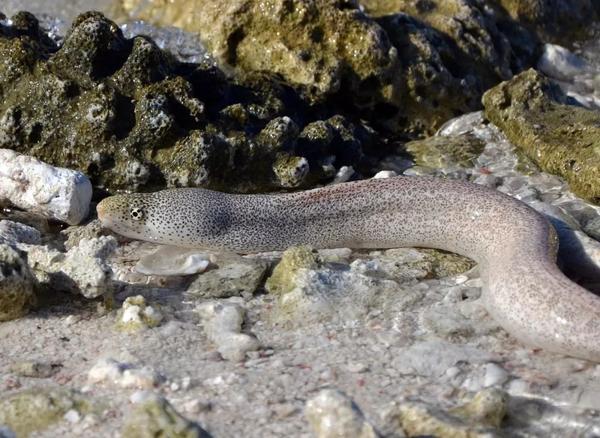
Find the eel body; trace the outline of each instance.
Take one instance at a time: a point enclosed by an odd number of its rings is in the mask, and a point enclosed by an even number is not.
[[[482,298],[487,309],[503,328],[525,344],[572,356],[600,362],[600,298],[568,279],[556,266],[557,237],[552,225],[541,215],[523,203],[495,190],[467,182],[418,177],[396,177],[333,185],[297,193],[253,195],[235,195],[195,188],[166,190],[148,194],[117,195],[99,202],[97,209],[102,225],[128,237],[177,246],[244,252],[283,250],[294,245],[307,244],[317,248],[347,247],[358,248],[427,247],[446,250],[467,256],[479,264],[484,285]]]

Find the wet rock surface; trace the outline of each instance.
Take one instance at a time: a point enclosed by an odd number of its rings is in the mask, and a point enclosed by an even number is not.
[[[600,149],[598,124],[600,117],[597,112],[571,105],[566,105],[566,98],[557,86],[535,71],[529,70],[489,90],[483,97],[486,117],[504,131],[511,141],[522,149],[525,154],[544,170],[550,173],[559,175],[567,180],[575,193],[596,203],[600,203]]]

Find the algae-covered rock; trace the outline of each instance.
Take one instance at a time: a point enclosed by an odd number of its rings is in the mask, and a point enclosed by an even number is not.
[[[301,127],[295,120],[310,123],[317,114],[308,114],[308,103],[271,73],[228,78],[214,65],[180,62],[147,37],[125,38],[117,25],[97,12],[88,12],[77,17],[60,47],[46,37],[33,16],[24,14],[13,17],[14,24],[0,29],[0,57],[5,60],[0,64],[0,146],[29,154],[48,163],[81,171],[90,177],[94,185],[113,191],[123,189],[138,191],[181,186],[201,186],[230,191],[252,191],[283,187],[294,187],[332,176],[321,171],[320,165],[301,166],[303,157],[293,152]],[[360,158],[362,138],[357,131],[352,133]],[[296,162],[282,164],[280,157],[287,154],[295,158]],[[319,163],[325,161],[326,150],[315,158]],[[335,163],[343,161],[348,158],[341,155]],[[324,117],[330,117],[335,111],[327,111]]]
[[[283,253],[281,260],[274,269],[272,275],[266,280],[265,288],[268,292],[276,294],[284,294],[292,290],[296,286],[295,277],[299,269],[313,269],[317,267],[319,263],[318,256],[312,247],[306,246],[291,247]]]
[[[220,2],[215,0],[175,1],[155,1],[121,0],[124,8],[136,17],[162,24],[173,24],[198,33],[215,56],[223,63],[234,66],[239,74],[260,71],[276,73],[313,100],[324,101],[333,96],[335,103],[354,108],[377,124],[393,130],[407,131],[416,136],[425,132],[432,133],[444,121],[461,113],[480,108],[480,97],[484,90],[534,63],[539,44],[534,36],[499,7],[463,0],[440,1],[364,0],[359,8],[356,2],[281,0]]]
[[[276,297],[268,317],[273,324],[289,326],[298,325],[320,324],[331,321],[361,321],[374,309],[383,309],[387,311],[393,307],[390,303],[405,299],[410,300],[400,284],[388,276],[377,261],[356,260],[349,264],[345,263],[329,262],[319,257],[306,247],[295,247],[286,251],[281,261],[275,268],[273,274],[266,283],[265,288]]]
[[[139,295],[126,298],[117,316],[117,327],[121,330],[128,332],[135,332],[143,329],[156,327],[161,323],[163,316],[161,312],[155,307],[148,304],[143,296]]]
[[[140,2],[136,0],[122,0],[125,10],[136,13],[139,17],[156,23],[174,25],[199,34],[217,59],[242,71],[269,71],[280,75],[289,83],[302,87],[308,96],[317,100],[342,90],[352,93],[349,99],[360,105],[370,104],[389,91],[397,61],[396,52],[380,27],[361,12],[356,3],[321,0],[309,2],[297,0],[271,0],[267,1],[239,0],[224,2],[217,0],[186,0]]]
[[[596,111],[565,104],[566,99],[558,87],[545,77],[533,70],[528,70],[486,92],[482,99],[485,109],[485,116],[502,130],[509,139],[543,170],[563,177],[575,193],[595,203],[600,203],[600,114]]]
[[[507,410],[508,396],[503,391],[487,389],[478,393],[464,405],[453,408],[448,411],[425,403],[416,401],[404,402],[393,405],[386,414],[389,421],[397,427],[402,429],[408,436],[433,436],[441,438],[485,438],[497,436],[503,436],[499,428]]]
[[[73,410],[83,414],[91,412],[92,406],[89,401],[76,392],[57,388],[35,388],[3,396],[0,402],[0,424],[8,425],[18,436],[28,436],[33,432],[43,430],[60,421],[68,411]]]
[[[35,297],[35,279],[31,273],[26,260],[26,256],[20,253],[7,244],[0,243],[0,321],[5,321],[14,319],[23,315],[27,312]]]
[[[471,422],[476,421],[484,425],[488,425],[492,427],[499,427],[506,416],[509,395],[503,391],[498,389],[485,389],[475,394],[473,398],[463,405],[449,410],[452,414]]]
[[[473,261],[465,257],[455,254],[439,250],[422,248],[418,249],[410,248],[393,248],[395,249],[384,250],[382,254],[374,253],[380,269],[385,272],[389,277],[401,282],[414,278],[422,279],[435,278],[442,278],[457,275],[467,271],[476,265]]]
[[[503,13],[484,3],[461,0],[432,0],[427,2],[411,0],[364,0],[364,4],[367,10],[386,31],[393,45],[397,48],[402,67],[399,73],[403,78],[402,93],[398,100],[402,102],[401,110],[391,117],[413,135],[424,132],[432,134],[444,121],[463,113],[480,109],[480,96],[486,89],[535,63],[539,45],[537,39],[518,23]]]
[[[49,163],[83,171],[94,179],[94,183],[112,188],[137,188],[149,182],[152,176],[160,186],[161,165],[152,158],[152,150],[170,146],[192,129],[200,127],[203,109],[202,103],[192,95],[190,83],[181,77],[181,66],[154,45],[152,41],[139,37],[128,40],[124,38],[118,26],[98,13],[92,12],[80,15],[74,22],[61,47],[54,46],[44,50],[40,49],[41,32],[32,30],[24,35],[0,36],[0,51],[5,50],[8,62],[0,65],[0,145],[30,154]],[[27,68],[11,70],[10,63],[21,46],[26,44],[37,56],[28,58]],[[29,27],[37,29],[37,21],[32,21]],[[137,171],[131,168],[132,163],[139,163]]]
[[[546,41],[559,42],[563,44],[567,41],[579,40],[589,35],[591,25],[598,19],[600,12],[600,4],[594,0],[580,0],[576,1],[566,0],[495,0],[502,7],[515,19],[532,29]]]
[[[121,432],[122,438],[152,438],[161,437],[184,438],[207,438],[211,436],[198,425],[188,420],[179,414],[168,401],[161,397],[155,397],[134,406],[125,421],[125,424]]]
[[[10,369],[11,372],[19,376],[37,378],[46,378],[50,377],[60,370],[62,363],[54,363],[34,361],[18,361],[11,364]]]
[[[462,167],[472,167],[476,158],[480,155],[483,150],[485,145],[483,141],[469,134],[455,136],[435,136],[420,140],[410,142],[405,145],[406,150],[411,154],[418,165],[435,168]]]

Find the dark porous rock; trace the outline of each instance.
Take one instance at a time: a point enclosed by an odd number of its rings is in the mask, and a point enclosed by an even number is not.
[[[521,24],[498,4],[460,0],[365,0],[360,2],[319,0],[313,2],[280,0],[270,2],[268,8],[259,0],[238,0],[231,2],[208,0],[157,2],[133,1],[122,2],[124,9],[135,16],[162,25],[175,25],[199,34],[211,52],[222,64],[231,66],[240,77],[257,72],[269,72],[278,75],[311,102],[344,107],[381,128],[415,137],[433,132],[446,120],[464,112],[480,109],[480,96],[486,89],[536,62],[540,44],[536,34]]]
[[[403,79],[402,95],[403,109],[391,118],[414,136],[423,132],[432,133],[446,120],[461,114],[479,109],[481,95],[486,89],[531,65],[536,61],[539,45],[537,38],[518,23],[510,19],[507,14],[478,2],[460,0],[426,1],[394,0],[388,1],[366,0],[364,5],[386,31],[393,45],[397,48],[402,67],[399,74]]]
[[[573,191],[582,197],[596,203],[600,203],[600,125],[600,113],[577,106],[566,105],[567,99],[558,86],[542,75],[534,70],[528,70],[503,83],[487,91],[483,97],[486,117],[503,131],[509,139],[543,170],[565,178]]]
[[[25,314],[29,309],[30,305],[34,302],[36,281],[30,271],[25,255],[7,244],[0,243],[0,322],[18,318]]]
[[[79,170],[90,176],[94,185],[112,191],[123,190],[146,191],[168,187],[197,186],[237,192],[247,192],[307,186],[332,178],[341,165],[356,165],[363,158],[363,146],[376,150],[372,145],[376,138],[356,115],[336,116],[339,106],[311,106],[309,98],[286,84],[272,72],[255,72],[229,77],[211,63],[182,63],[144,35],[126,39],[117,25],[97,12],[88,12],[76,17],[60,48],[40,30],[37,20],[31,14],[21,13],[13,18],[13,25],[0,27],[0,53],[5,61],[0,65],[0,148],[8,148],[31,155],[48,163]],[[302,128],[312,123],[326,123],[331,132],[325,149],[308,148],[310,159],[299,153]],[[359,20],[357,26],[377,26],[357,19],[358,12],[339,11],[338,15]]]
[[[502,7],[515,19],[534,31],[545,41],[565,45],[570,41],[574,41],[589,36],[590,26],[600,17],[600,3],[594,0],[494,0]]]
[[[303,94],[312,102],[322,101],[326,97],[342,91],[356,104],[369,106],[388,97],[397,62],[397,54],[381,27],[371,20],[361,11],[356,2],[320,0],[310,2],[300,1],[277,0],[266,6],[260,1],[237,0],[228,2],[213,0],[174,1],[145,3],[134,1],[122,2],[124,9],[154,23],[174,25],[199,34],[211,52],[222,64],[226,64],[241,72],[269,71],[281,76],[287,82],[302,89]]]

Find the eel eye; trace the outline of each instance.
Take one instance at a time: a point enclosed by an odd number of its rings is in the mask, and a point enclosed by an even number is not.
[[[144,217],[144,211],[142,207],[132,207],[130,210],[130,215],[133,220],[138,221],[143,219]]]

